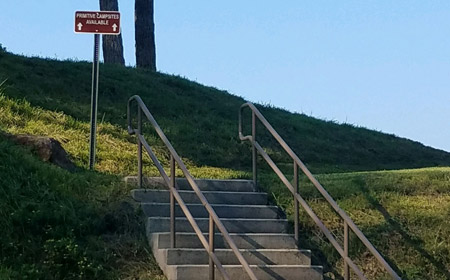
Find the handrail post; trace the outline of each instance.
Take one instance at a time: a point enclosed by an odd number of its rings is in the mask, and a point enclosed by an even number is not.
[[[344,220],[344,257],[345,255],[344,262],[344,280],[349,280],[350,278],[350,273],[349,266],[346,260],[347,257],[348,259],[349,251],[349,236],[348,225],[347,221]]]
[[[296,197],[296,195],[294,195],[294,227],[295,235],[294,235],[297,246],[299,242],[299,203]],[[296,162],[294,160],[294,185],[295,193],[298,194],[299,192],[299,183],[298,170],[298,166]]]
[[[220,272],[224,280],[230,280],[229,275],[214,252],[215,250],[214,240],[215,236],[214,232],[216,227],[223,235],[225,241],[227,242],[246,272],[252,280],[257,280],[256,276],[234,242],[226,228],[216,213],[214,209],[203,194],[199,187],[181,159],[161,129],[152,115],[139,96],[135,95],[128,100],[127,115],[128,133],[131,135],[138,134],[138,139],[140,146],[139,150],[142,156],[142,148],[144,148],[157,168],[164,181],[170,190],[170,230],[171,248],[176,248],[176,207],[177,205],[188,220],[203,246],[209,252],[211,270],[210,275],[211,279],[214,279],[216,269]],[[209,214],[210,229],[209,230],[210,239],[208,241],[178,190],[176,178],[176,169],[177,165],[182,172],[204,206]],[[163,167],[150,146],[142,134],[142,114],[146,117],[170,152],[170,178],[168,175],[164,167]],[[131,109],[131,104],[134,99],[138,103],[139,127],[134,129],[132,124]],[[142,158],[140,160],[140,166],[142,169]],[[247,139],[251,139],[248,135]]]
[[[315,222],[343,258],[344,264],[344,279],[347,280],[351,279],[350,269],[361,279],[366,279],[366,277],[349,256],[349,241],[350,243],[349,227],[359,239],[394,279],[400,280],[400,277],[354,223],[351,219],[339,206],[335,201],[312,174],[306,166],[270,124],[256,107],[252,103],[248,102],[241,105],[239,113],[239,137],[242,141],[247,140],[251,140],[252,144],[253,182],[257,184],[257,153],[259,152],[262,157],[269,165],[293,194],[295,198],[294,200],[295,210],[295,239],[298,243],[299,237],[299,214],[298,210],[299,204],[305,209],[307,214],[312,217]],[[322,195],[329,204],[344,221],[344,249],[339,243],[328,229],[307,204],[305,200],[299,195],[298,174],[298,169],[300,169]],[[277,166],[256,140],[256,116],[262,125],[267,129],[294,161],[294,180],[293,184],[288,180]],[[252,136],[248,135],[244,136],[242,130],[242,112],[244,107],[249,107],[252,112]]]
[[[215,278],[215,267],[211,254],[214,253],[215,249],[215,244],[214,240],[215,234],[215,228],[214,221],[211,214],[209,216],[209,251],[210,255],[209,260],[209,280],[214,280]]]
[[[138,185],[141,189],[142,187],[142,179],[143,181],[142,175],[142,171],[143,167],[142,162],[142,143],[139,136],[142,135],[142,111],[140,107],[138,105],[138,135],[137,139],[138,149]]]
[[[254,111],[252,109],[252,163],[253,181],[255,188],[257,184],[257,152],[255,144],[256,142],[256,116]]]
[[[171,179],[170,184],[171,182],[170,189],[170,230],[171,248],[175,248],[176,246],[176,229],[175,225],[176,221],[175,210],[175,199],[174,195],[175,185],[175,161],[173,155],[171,155],[170,158],[170,167]]]

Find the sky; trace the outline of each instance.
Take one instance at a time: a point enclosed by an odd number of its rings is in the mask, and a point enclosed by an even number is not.
[[[158,70],[164,73],[179,75],[203,84],[226,90],[253,102],[272,105],[327,120],[357,125],[411,139],[450,152],[450,1],[428,0],[341,0],[289,0],[277,1],[255,0],[199,1],[155,0],[155,26]],[[93,50],[93,34],[74,34],[74,13],[78,10],[99,10],[98,1],[92,0],[23,0],[19,1],[3,0],[0,4],[0,43],[12,53],[61,59],[92,60]],[[134,0],[119,0],[126,65],[134,66]]]

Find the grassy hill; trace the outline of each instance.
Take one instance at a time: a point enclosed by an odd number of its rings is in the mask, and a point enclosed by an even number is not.
[[[116,177],[85,171],[73,174],[37,159],[29,150],[17,146],[0,136],[0,226],[2,230],[0,237],[0,279],[139,279],[164,279],[146,245],[141,223],[142,218],[134,207],[126,198],[129,188]]]
[[[136,141],[125,132],[125,103],[131,94],[141,95],[194,176],[216,178],[249,178],[250,147],[237,141],[237,110],[244,99],[178,77],[113,66],[101,66],[101,75],[98,144],[98,163],[94,172],[87,171],[89,126],[90,63],[59,61],[18,56],[0,51],[0,81],[7,79],[0,88],[0,130],[12,133],[26,133],[52,136],[60,141],[80,169],[77,173],[70,173],[38,160],[30,150],[17,146],[0,136],[0,226],[4,230],[0,238],[0,279],[163,279],[146,245],[139,211],[129,202],[128,193],[131,187],[121,183],[121,176],[136,173]],[[404,279],[450,279],[450,253],[450,167],[387,171],[353,172],[359,170],[392,169],[432,166],[450,166],[449,153],[433,149],[412,141],[349,125],[339,125],[269,107],[259,106],[266,116],[313,170],[326,174],[317,175],[318,179]],[[338,275],[342,267],[340,258],[303,212],[301,216],[302,247],[312,249],[316,262],[324,265],[328,276]],[[342,240],[342,223],[327,206],[318,193],[302,178],[302,195],[338,238]],[[292,214],[292,198],[270,172],[261,172],[261,185],[271,194],[273,201]],[[371,276],[377,274],[376,279],[386,279],[370,255],[357,242],[352,244],[351,253]],[[267,135],[260,134],[262,141],[279,163],[286,159]],[[167,166],[168,155],[148,128],[148,134],[160,160]],[[156,170],[145,157],[145,174],[158,175]]]
[[[318,179],[336,201],[349,215],[355,223],[403,279],[450,279],[450,198],[450,167],[444,168],[431,168],[407,170],[359,172],[316,175]],[[301,247],[311,248],[316,258],[334,274],[338,274],[342,269],[342,260],[323,234],[319,230],[303,210],[300,217],[301,225]],[[300,182],[301,194],[339,241],[343,242],[343,222],[324,200],[318,191],[303,177]],[[365,248],[355,236],[350,235],[350,256],[357,259],[356,263],[360,264],[369,279],[390,279],[370,253],[366,252]],[[277,178],[267,174],[263,176],[261,184],[267,192],[271,193],[274,201],[284,209],[292,220],[293,206],[292,196]]]
[[[237,112],[244,99],[210,87],[206,87],[182,78],[158,73],[151,73],[137,69],[102,65],[100,68],[99,121],[125,127],[126,101],[132,95],[137,94],[141,96],[177,150],[198,165],[243,169],[247,169],[250,162],[249,146],[241,143],[237,137]],[[340,124],[320,120],[300,114],[293,114],[281,109],[264,106],[259,106],[266,117],[291,146],[314,171],[322,172],[411,168],[450,165],[450,153],[424,146],[420,143],[347,124]],[[4,94],[15,99],[25,98],[33,106],[38,106],[49,110],[63,112],[77,120],[86,121],[90,115],[90,96],[91,64],[86,62],[57,61],[46,59],[23,57],[4,52],[0,52],[0,81],[6,80],[4,84]],[[259,138],[266,147],[273,150],[278,148],[261,128]],[[273,153],[279,162],[286,161],[285,156]]]

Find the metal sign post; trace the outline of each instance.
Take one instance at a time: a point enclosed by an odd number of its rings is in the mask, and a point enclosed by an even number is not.
[[[97,114],[98,92],[99,68],[99,54],[100,34],[94,34],[94,53],[93,57],[92,78],[91,103],[91,115],[90,138],[90,144],[89,163],[89,167],[92,171],[94,169],[95,161],[96,134]]]
[[[116,35],[120,35],[120,13],[115,11],[77,11],[75,14],[75,25],[74,29],[75,33],[94,33],[94,51],[92,71],[91,109],[90,143],[89,164],[89,168],[93,171],[95,164],[96,138],[97,114],[99,70],[99,56],[100,34]]]

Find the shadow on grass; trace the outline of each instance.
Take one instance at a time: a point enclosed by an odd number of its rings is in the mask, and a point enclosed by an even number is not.
[[[366,187],[363,182],[360,186],[362,193],[365,197],[372,205],[376,209],[382,214],[389,226],[388,231],[394,231],[401,235],[403,239],[407,244],[413,248],[421,255],[425,258],[442,274],[448,279],[450,279],[450,272],[446,268],[444,264],[438,260],[423,248],[422,245],[424,241],[418,237],[411,234],[397,221],[393,218],[385,208],[381,205],[377,199],[370,195],[367,187]],[[395,271],[400,272],[401,270],[395,265],[393,261],[385,256],[383,256],[389,264],[393,267]],[[408,279],[404,273],[401,274],[402,279]]]
[[[336,268],[336,264],[339,259],[340,258],[332,245],[326,240],[321,240],[321,242],[318,242],[312,239],[311,240],[312,232],[312,228],[300,228],[299,235],[298,248],[311,250],[311,265],[321,265],[323,268],[324,279],[326,280],[331,279],[342,280],[344,279]],[[294,225],[293,221],[289,220],[288,231],[290,233],[294,233]],[[326,276],[329,272],[335,276],[331,278]],[[329,245],[329,248],[324,249],[324,244]],[[328,254],[330,250],[336,253]]]

